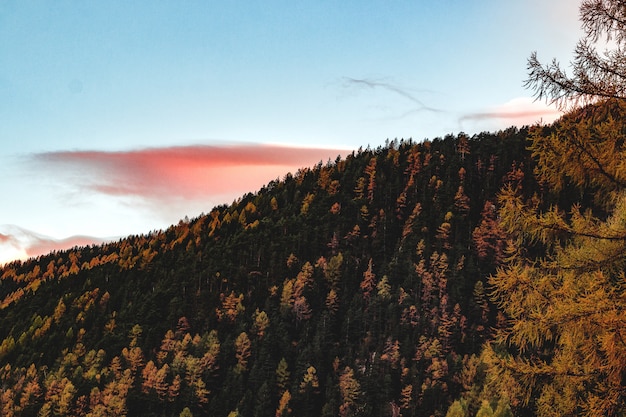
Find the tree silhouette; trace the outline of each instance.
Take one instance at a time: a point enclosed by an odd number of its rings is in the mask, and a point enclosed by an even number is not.
[[[580,7],[580,18],[585,35],[578,43],[574,51],[572,66],[573,75],[567,75],[556,60],[543,67],[535,51],[528,60],[529,75],[525,85],[535,91],[536,97],[559,105],[563,108],[572,108],[573,106],[589,104],[601,99],[626,99],[626,69],[624,65],[626,58],[626,8],[621,0],[584,0]],[[609,44],[613,49],[607,49],[602,54],[597,51],[598,44],[605,49]]]

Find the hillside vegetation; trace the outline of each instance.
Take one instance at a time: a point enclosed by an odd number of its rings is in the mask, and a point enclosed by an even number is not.
[[[521,300],[527,289],[513,285],[512,270],[528,264],[519,260],[545,256],[556,248],[541,236],[525,239],[523,230],[515,230],[515,212],[529,224],[532,217],[556,205],[594,208],[595,215],[608,217],[608,203],[575,182],[567,171],[556,188],[546,176],[538,139],[558,136],[564,128],[584,130],[590,116],[576,113],[550,126],[508,130],[469,137],[463,134],[417,143],[410,140],[392,141],[377,149],[360,149],[347,156],[296,172],[201,216],[158,231],[99,246],[81,247],[6,265],[0,271],[0,416],[419,416],[532,415],[541,405],[536,400],[545,396],[536,380],[530,389],[516,374],[522,364],[554,366],[555,346],[562,342],[552,323],[543,328],[523,328],[532,318],[517,313],[522,307],[507,302],[507,293]],[[595,126],[622,114],[620,106],[593,108]],[[573,398],[590,384],[582,378]],[[512,356],[520,352],[528,354],[524,359]]]

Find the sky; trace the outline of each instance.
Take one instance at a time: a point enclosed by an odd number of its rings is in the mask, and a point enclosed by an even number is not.
[[[360,148],[382,146],[386,139],[402,138],[417,141],[463,132],[470,134],[555,120],[560,112],[532,99],[532,92],[524,88],[527,59],[534,50],[544,62],[569,63],[576,43],[581,36],[577,2],[570,0],[473,0],[211,1],[56,1],[1,0],[0,9],[0,264],[61,249],[163,229],[187,216],[193,218],[302,167],[308,167]]]

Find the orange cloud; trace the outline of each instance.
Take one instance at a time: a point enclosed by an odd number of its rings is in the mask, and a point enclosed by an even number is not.
[[[213,196],[254,191],[273,179],[284,176],[287,172],[334,158],[345,151],[333,149],[302,148],[268,145],[243,145],[221,146],[197,145],[113,152],[95,151],[67,151],[43,153],[35,156],[36,161],[69,175],[68,179],[81,188],[112,196],[133,196],[153,200],[162,200],[170,198],[187,199],[207,198]]]

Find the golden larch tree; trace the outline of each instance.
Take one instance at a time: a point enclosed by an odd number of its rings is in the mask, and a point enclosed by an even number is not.
[[[500,223],[511,237],[507,251],[509,260],[490,280],[494,298],[510,320],[508,325],[498,331],[498,340],[512,347],[515,354],[503,359],[500,366],[515,375],[525,389],[523,400],[532,405],[543,416],[580,415],[620,415],[626,411],[626,392],[623,381],[626,377],[626,339],[623,334],[626,327],[626,278],[624,271],[626,255],[626,146],[625,102],[611,100],[583,108],[568,114],[549,129],[537,127],[531,136],[531,149],[538,163],[536,173],[540,182],[557,191],[565,187],[578,187],[581,193],[592,196],[593,209],[583,209],[580,203],[566,208],[555,207],[543,208],[536,199],[524,197],[511,186],[500,195]]]

